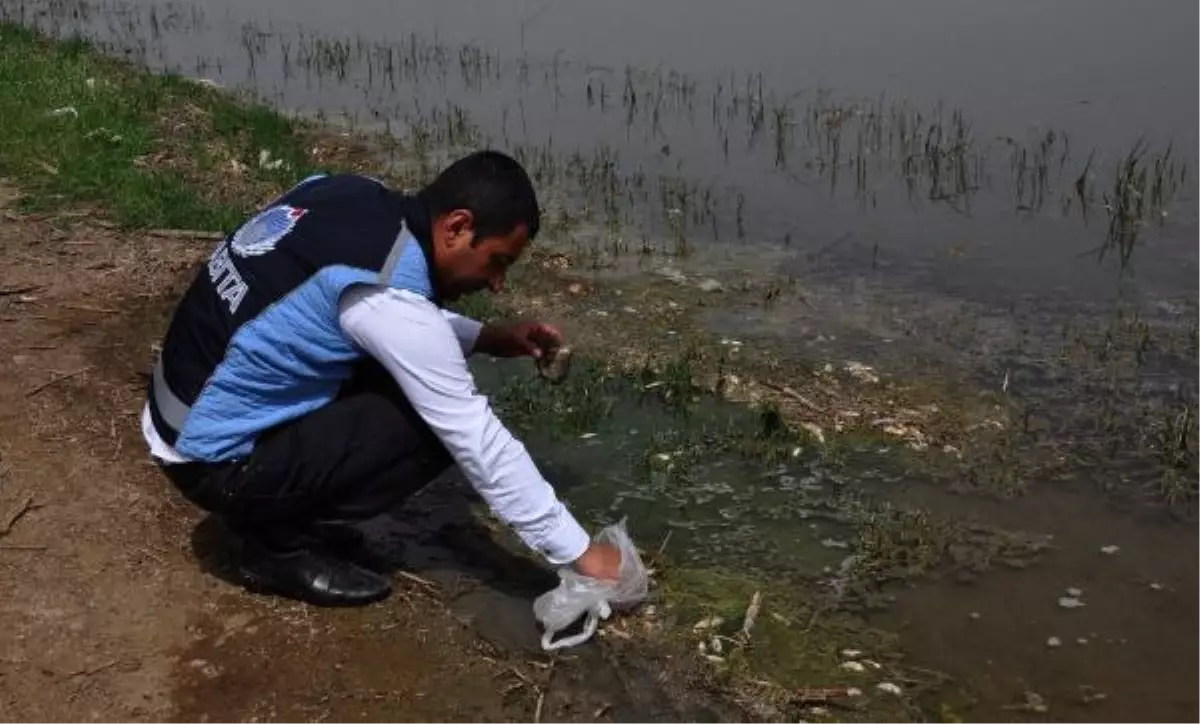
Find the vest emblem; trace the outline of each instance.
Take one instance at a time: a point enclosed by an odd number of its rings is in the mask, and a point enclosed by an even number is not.
[[[246,223],[233,235],[230,244],[233,253],[240,257],[260,256],[274,250],[278,242],[292,231],[298,221],[306,214],[308,210],[285,205],[272,207],[260,213]]]

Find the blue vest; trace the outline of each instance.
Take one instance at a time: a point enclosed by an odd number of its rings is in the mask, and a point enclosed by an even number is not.
[[[411,291],[436,301],[430,273],[428,220],[418,200],[392,192],[378,182],[360,175],[311,176],[251,218],[220,243],[184,295],[174,313],[149,388],[151,416],[159,435],[182,455],[195,461],[216,462],[245,458],[262,432],[332,402],[363,352],[344,336],[337,319],[341,294],[354,284],[380,284]]]

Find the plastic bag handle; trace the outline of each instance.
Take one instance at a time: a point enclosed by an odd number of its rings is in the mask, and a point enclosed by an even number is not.
[[[544,651],[549,651],[576,646],[589,640],[595,634],[600,619],[607,619],[611,614],[611,609],[607,602],[602,601],[594,608],[588,611],[583,630],[578,634],[560,639],[556,641],[552,641],[555,631],[545,631],[540,642]]]

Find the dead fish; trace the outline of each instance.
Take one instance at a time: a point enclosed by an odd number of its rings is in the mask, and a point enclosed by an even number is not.
[[[874,384],[881,380],[871,367],[855,361],[850,361],[845,364],[845,370],[853,377],[859,381]]]
[[[1024,709],[1036,713],[1047,713],[1048,707],[1045,703],[1044,697],[1034,692],[1029,691],[1025,693],[1025,702]]]
[[[571,347],[565,345],[549,349],[536,362],[538,372],[543,378],[553,383],[560,383],[565,379],[569,371],[570,363],[573,352]]]
[[[712,628],[713,629],[720,627],[724,620],[721,616],[714,615],[700,620],[693,627],[693,631],[698,632]]]
[[[1086,603],[1074,596],[1063,596],[1058,599],[1058,607],[1065,609],[1073,609],[1085,607]]]
[[[819,443],[824,444],[825,442],[825,437],[822,429],[813,423],[809,422],[801,422],[800,427],[806,431],[816,439]]]

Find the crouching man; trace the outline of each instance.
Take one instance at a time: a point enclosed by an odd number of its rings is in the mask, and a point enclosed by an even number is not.
[[[456,161],[416,195],[404,195],[364,176],[338,175],[308,178],[248,220],[219,245],[176,307],[154,370],[141,425],[151,453],[186,498],[218,517],[243,541],[240,567],[248,586],[323,605],[362,605],[385,598],[391,591],[389,580],[362,563],[362,540],[353,525],[389,509],[455,463],[494,512],[551,565],[571,565],[585,576],[617,578],[621,553],[612,547],[595,545],[540,473],[521,443],[504,427],[476,389],[465,358],[475,352],[500,357],[539,356],[562,342],[558,331],[547,324],[484,325],[441,308],[442,303],[482,290],[501,291],[507,271],[539,231],[540,210],[530,179],[518,163],[500,152],[482,151]]]

